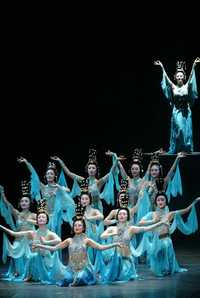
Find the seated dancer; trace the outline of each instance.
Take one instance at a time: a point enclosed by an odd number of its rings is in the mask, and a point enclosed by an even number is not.
[[[44,199],[39,202],[37,213],[36,222],[37,220],[38,229],[36,230],[18,231],[14,231],[7,228],[1,225],[0,224],[0,229],[4,232],[14,237],[23,237],[30,241],[29,242],[30,246],[28,247],[24,245],[20,247],[20,255],[25,255],[27,259],[25,265],[23,274],[20,279],[22,281],[39,281],[45,283],[51,283],[50,274],[51,269],[53,265],[53,257],[50,253],[42,249],[32,248],[32,244],[40,243],[41,242],[51,245],[55,245],[61,242],[61,238],[54,233],[50,231],[47,227],[48,222],[49,218],[46,209],[46,203]],[[15,254],[11,256],[15,259]]]
[[[87,237],[85,233],[86,229],[86,225],[83,218],[83,214],[84,210],[79,202],[76,209],[76,217],[74,218],[73,229],[74,237],[66,239],[57,245],[53,246],[44,245],[38,244],[34,244],[34,248],[47,250],[54,251],[68,247],[69,259],[68,266],[63,266],[63,276],[60,275],[59,280],[57,280],[57,284],[61,286],[74,286],[93,285],[97,283],[97,278],[89,259],[87,251],[88,247],[91,247],[98,250],[104,250],[112,248],[121,245],[118,243],[114,243],[107,245],[102,245]],[[51,274],[53,277],[56,273],[52,271]]]
[[[103,221],[104,217],[102,213],[99,210],[92,207],[92,198],[91,193],[88,192],[88,179],[82,180],[80,186],[81,190],[81,194],[79,200],[84,209],[84,214],[83,218],[85,222],[86,226],[86,236],[97,242],[101,241],[100,240],[100,234],[103,232],[104,228]],[[96,250],[92,248],[88,248],[88,252],[91,263],[94,264],[96,255]]]
[[[133,251],[130,246],[131,239],[138,233],[150,231],[164,224],[165,222],[164,220],[150,226],[146,227],[140,227],[134,226],[129,223],[130,217],[130,213],[128,207],[128,201],[126,196],[122,201],[123,207],[118,210],[116,217],[117,221],[117,225],[108,227],[102,234],[101,237],[102,239],[106,239],[110,237],[115,241],[120,242],[120,247],[116,250],[114,254],[110,260],[100,272],[102,282],[106,283],[118,281],[126,281],[133,280],[137,278],[137,274],[135,269],[135,265]],[[142,249],[141,252],[137,252],[137,256],[140,256],[143,251]]]
[[[57,177],[57,172],[55,164],[49,161],[45,177],[48,184],[43,184],[39,179],[38,175],[33,167],[25,158],[22,157],[17,160],[21,163],[25,163],[31,174],[31,193],[32,197],[36,199],[37,201],[41,199],[41,193],[43,198],[45,198],[47,205],[47,209],[49,220],[48,226],[50,230],[56,232],[60,237],[61,233],[61,226],[64,220],[65,221],[70,223],[68,224],[72,224],[72,219],[75,213],[75,204],[73,200],[69,194],[69,189],[56,183]]]
[[[87,163],[85,168],[88,176],[89,192],[91,193],[92,197],[92,206],[97,209],[99,209],[102,213],[103,211],[103,206],[101,200],[102,199],[103,199],[108,203],[106,204],[110,204],[114,205],[114,182],[112,173],[116,166],[116,162],[117,162],[113,157],[113,164],[111,169],[109,173],[99,179],[98,177],[99,175],[99,171],[97,159],[96,154],[96,150],[94,149],[90,149],[89,152],[89,159]],[[75,181],[74,182],[72,193],[72,197],[76,197],[75,196],[80,194],[80,189],[78,185],[77,181],[80,182],[80,181],[86,179],[83,177],[78,175],[71,172],[61,159],[55,156],[50,158],[54,159],[52,160],[58,161],[61,166],[66,174],[68,176]]]
[[[35,230],[36,220],[36,214],[30,211],[31,198],[30,193],[30,185],[27,181],[23,181],[21,185],[22,191],[22,195],[19,201],[19,206],[21,210],[20,211],[13,207],[13,205],[8,201],[4,192],[4,188],[0,185],[0,211],[6,222],[12,229],[16,231],[20,231]],[[7,259],[7,255],[11,257],[8,271],[5,276],[7,280],[11,280],[21,276],[24,272],[24,269],[27,259],[26,253],[22,254],[21,251],[22,247],[28,245],[28,241],[25,240],[24,237],[17,237],[12,244],[4,234],[3,241],[3,262],[5,263]]]
[[[182,272],[187,270],[180,267],[176,259],[172,241],[170,235],[177,227],[182,233],[187,234],[194,233],[198,227],[198,223],[197,219],[194,205],[200,201],[200,197],[195,199],[192,204],[191,204],[186,208],[174,211],[169,211],[167,204],[167,196],[164,190],[164,178],[160,178],[156,180],[158,192],[157,193],[155,199],[156,210],[147,214],[139,223],[141,225],[155,224],[158,221],[162,220],[166,220],[170,223],[174,218],[174,220],[171,226],[161,226],[153,231],[152,243],[150,248],[147,251],[147,256],[150,263],[150,267],[153,272],[158,276],[163,276],[168,274],[172,274],[176,272]],[[182,220],[181,215],[191,211],[186,223]]]

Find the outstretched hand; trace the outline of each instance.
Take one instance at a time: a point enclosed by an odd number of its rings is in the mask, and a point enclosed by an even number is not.
[[[22,157],[21,157],[19,158],[17,158],[17,161],[20,163],[28,161],[24,158]]]
[[[154,65],[159,66],[163,67],[161,66],[163,66],[160,60],[156,60],[155,62],[154,60]]]
[[[194,62],[194,66],[195,65],[200,62],[200,58],[198,57],[197,57]]]
[[[60,161],[60,158],[56,156],[51,156],[50,158],[55,161]]]
[[[195,199],[195,203],[200,202],[200,197],[198,197]]]
[[[109,150],[104,153],[108,156],[113,156],[115,153]]]
[[[181,158],[186,157],[186,153],[182,152],[179,152],[177,155],[178,158]]]

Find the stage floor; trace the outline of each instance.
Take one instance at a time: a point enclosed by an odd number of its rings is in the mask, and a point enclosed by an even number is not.
[[[128,283],[120,283],[109,285],[100,285],[85,287],[62,288],[52,285],[42,285],[34,283],[17,283],[0,280],[0,297],[15,298],[28,297],[33,298],[37,297],[46,298],[60,297],[79,298],[85,297],[90,298],[106,298],[111,297],[120,298],[124,297],[143,298],[171,298],[175,297],[186,298],[195,298],[200,297],[200,250],[196,248],[180,248],[175,250],[179,264],[188,269],[188,272],[180,273],[175,274],[175,275],[162,278],[157,278],[143,265],[137,265],[137,271],[139,275],[139,279]],[[5,271],[6,267],[1,267],[1,274]]]

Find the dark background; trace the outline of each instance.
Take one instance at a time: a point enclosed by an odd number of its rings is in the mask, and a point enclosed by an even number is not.
[[[97,149],[101,176],[107,173],[111,164],[110,159],[104,154],[107,149],[130,156],[135,147],[141,147],[144,152],[151,152],[162,147],[167,150],[169,145],[169,141],[171,110],[161,91],[160,84],[162,75],[160,68],[153,65],[154,59],[160,59],[163,63],[169,76],[173,77],[176,61],[183,59],[187,64],[187,74],[189,75],[193,61],[200,53],[192,38],[176,38],[172,39],[159,37],[150,31],[138,32],[136,27],[128,30],[115,30],[114,23],[108,30],[100,28],[91,30],[80,25],[72,32],[73,22],[66,32],[57,28],[45,26],[35,29],[34,24],[28,29],[24,23],[18,26],[6,24],[8,30],[3,45],[3,53],[2,104],[0,121],[1,133],[1,161],[0,184],[4,185],[8,199],[16,206],[20,195],[20,181],[30,176],[24,165],[19,165],[16,161],[17,157],[24,156],[32,163],[43,181],[47,163],[51,155],[57,155],[63,159],[68,167],[75,173],[84,175],[84,167],[87,161],[89,148],[93,147]],[[186,206],[200,194],[199,174],[200,170],[200,156],[190,156],[181,161],[180,167],[183,180],[183,188],[184,194],[182,199],[178,198],[172,201],[170,205],[171,209],[181,208]],[[200,151],[200,98],[193,107],[194,151]],[[199,232],[191,236],[182,236],[177,232],[174,237],[177,243],[183,244],[199,245]],[[166,173],[173,162],[174,157],[163,157],[162,162]],[[200,95],[200,65],[196,65],[196,71],[198,90]],[[105,206],[105,216],[111,207]],[[144,169],[147,165],[148,159],[144,158]],[[200,216],[199,205],[196,210]],[[128,161],[124,166],[128,168]]]

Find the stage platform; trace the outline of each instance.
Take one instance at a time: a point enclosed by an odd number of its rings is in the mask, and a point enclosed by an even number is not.
[[[200,298],[200,252],[199,247],[181,247],[176,249],[176,253],[179,264],[188,269],[188,272],[178,273],[174,275],[161,278],[155,277],[146,266],[140,264],[137,267],[137,271],[139,275],[138,280],[133,281],[126,283],[117,283],[109,285],[100,285],[80,287],[63,288],[52,285],[43,285],[35,283],[19,283],[4,281],[0,280],[0,297],[15,298],[27,298],[25,297],[33,298],[37,297],[44,298],[66,297],[73,298],[108,298],[112,297],[117,298],[171,298],[175,297],[182,298]],[[6,267],[1,266],[1,273],[5,272]]]

